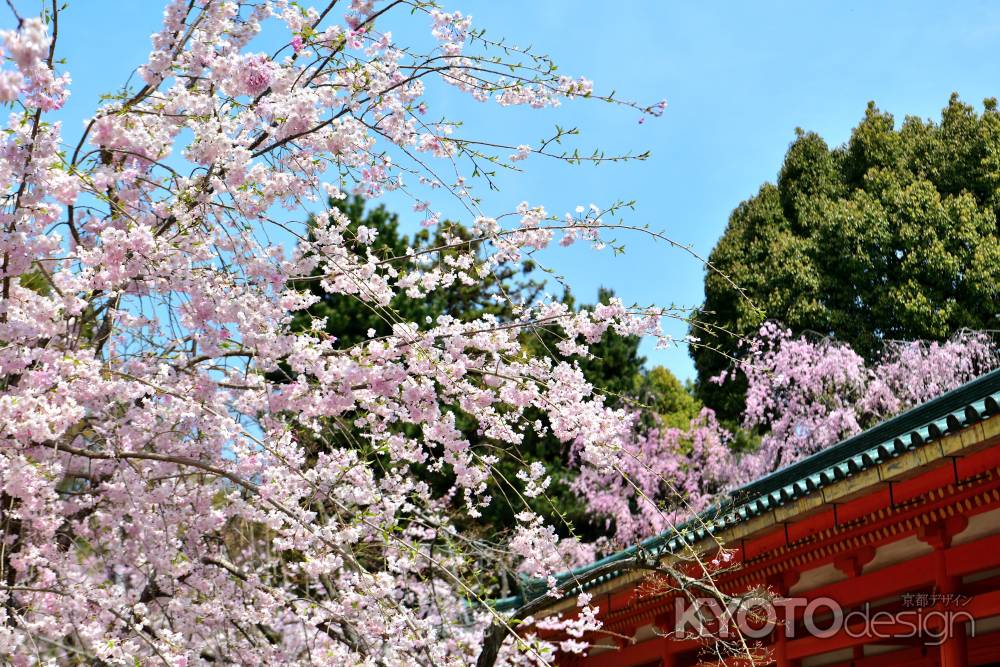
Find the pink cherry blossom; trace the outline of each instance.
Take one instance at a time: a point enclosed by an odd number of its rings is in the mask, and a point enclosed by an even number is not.
[[[272,79],[272,65],[266,55],[260,54],[261,55],[251,56],[244,59],[242,64],[243,72],[243,81],[246,92],[251,95],[257,95],[264,91],[270,84]]]
[[[946,342],[888,342],[879,360],[869,365],[847,345],[828,339],[796,338],[775,323],[767,323],[753,342],[741,367],[749,382],[743,426],[764,431],[760,450],[746,460],[742,467],[748,477],[760,475],[799,460],[904,410],[942,394],[1000,365],[996,343],[985,333],[960,332]]]

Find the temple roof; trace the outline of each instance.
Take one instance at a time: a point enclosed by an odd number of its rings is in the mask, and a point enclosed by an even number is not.
[[[634,556],[641,551],[660,557],[675,553],[685,546],[695,544],[842,480],[855,476],[947,435],[953,434],[1000,412],[1000,368],[801,460],[727,493],[721,501],[686,522],[588,565],[554,575],[558,586],[586,574],[595,568]],[[522,594],[494,601],[498,610],[512,610],[546,592],[548,584],[544,579],[522,580]],[[617,578],[622,572],[611,572],[568,591],[567,597]]]

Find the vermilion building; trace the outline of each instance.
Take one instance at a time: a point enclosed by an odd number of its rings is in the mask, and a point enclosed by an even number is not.
[[[801,667],[964,666],[1000,664],[1000,372],[996,371],[734,492],[716,510],[672,531],[645,541],[638,550],[671,560],[689,544],[710,556],[719,543],[732,551],[739,566],[718,576],[716,584],[734,596],[761,586],[797,601],[787,619],[760,640],[769,655],[764,664]],[[586,638],[596,645],[584,656],[565,655],[558,664],[579,667],[678,667],[705,663],[704,643],[674,636],[678,611],[673,593],[644,593],[643,573],[618,571],[583,585],[599,608],[606,630]],[[852,620],[842,612],[839,628],[832,614],[813,624],[826,630],[812,633],[805,625],[806,604],[822,605],[832,599],[845,612],[868,609],[868,616]],[[636,555],[635,546],[585,568],[559,575],[557,580],[579,579],[595,568]],[[575,596],[553,603],[544,614],[575,612]],[[867,626],[872,615],[878,614],[877,632]]]

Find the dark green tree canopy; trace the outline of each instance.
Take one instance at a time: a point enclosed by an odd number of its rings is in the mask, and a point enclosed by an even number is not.
[[[724,418],[736,418],[742,406],[742,388],[734,382],[719,386],[708,380],[732,365],[729,356],[740,355],[740,338],[753,335],[765,317],[779,320],[797,333],[811,331],[845,341],[869,360],[879,353],[885,341],[904,339],[943,340],[960,328],[995,329],[1000,325],[1000,240],[996,221],[1000,205],[1000,118],[994,98],[986,100],[981,114],[953,94],[938,123],[908,116],[897,129],[893,116],[871,104],[846,145],[831,149],[818,134],[797,130],[775,184],[765,183],[756,196],[740,204],[732,213],[726,231],[709,257],[714,267],[746,291],[749,300],[740,295],[722,275],[710,271],[705,278],[705,302],[697,318],[715,333],[693,332],[706,344],[691,351],[698,371],[698,394]]]

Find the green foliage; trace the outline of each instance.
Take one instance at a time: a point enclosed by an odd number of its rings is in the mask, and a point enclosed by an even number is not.
[[[690,383],[686,385],[681,383],[666,367],[657,366],[635,378],[636,392],[639,401],[651,411],[658,415],[665,426],[683,429],[688,429],[691,420],[697,417],[703,406],[693,394],[693,387]]]
[[[706,299],[697,318],[715,329],[712,335],[694,331],[706,345],[692,350],[698,373],[698,395],[725,420],[739,417],[744,389],[737,381],[720,386],[708,380],[732,366],[731,357],[740,355],[740,338],[753,335],[765,317],[781,321],[796,333],[810,331],[844,341],[870,361],[879,354],[886,340],[943,340],[962,327],[985,331],[1000,326],[1000,245],[996,218],[1000,205],[1000,119],[995,100],[986,100],[982,114],[952,95],[939,123],[908,116],[897,130],[893,117],[871,104],[846,145],[831,150],[819,135],[798,130],[775,184],[765,183],[754,197],[740,204],[732,214],[725,232],[709,258],[722,275],[710,271],[705,280]],[[744,289],[749,300],[738,294],[726,277]]]
[[[45,274],[39,270],[35,270],[20,275],[18,279],[19,284],[23,287],[34,291],[39,294],[47,296],[51,293],[51,284]]]

